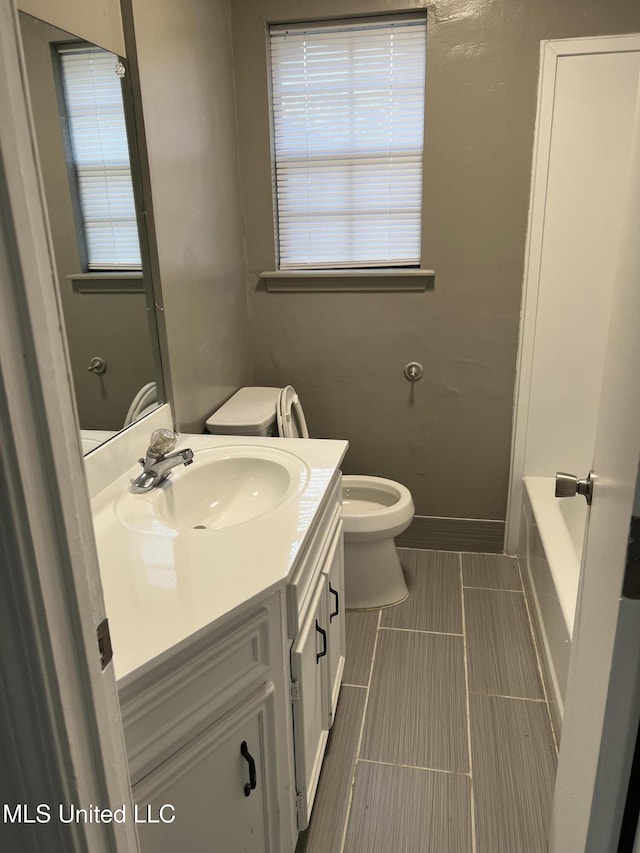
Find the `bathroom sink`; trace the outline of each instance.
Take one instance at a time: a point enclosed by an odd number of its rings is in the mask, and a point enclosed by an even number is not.
[[[116,512],[122,522],[136,531],[169,534],[186,530],[215,530],[245,523],[274,511],[303,490],[308,480],[309,471],[305,463],[294,454],[273,448],[248,445],[232,445],[196,451],[193,463],[187,467],[174,469],[162,484],[145,494],[122,493],[116,501]]]

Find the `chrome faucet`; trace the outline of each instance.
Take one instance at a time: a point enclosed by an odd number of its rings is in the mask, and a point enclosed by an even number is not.
[[[192,463],[194,455],[192,449],[186,449],[172,452],[177,442],[177,436],[174,432],[164,429],[159,429],[152,433],[145,458],[141,458],[139,462],[143,467],[143,472],[134,479],[130,486],[130,493],[145,493],[161,484],[168,476],[172,468],[181,464],[188,465]]]

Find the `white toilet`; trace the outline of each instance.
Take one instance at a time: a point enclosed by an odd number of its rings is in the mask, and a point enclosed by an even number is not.
[[[409,490],[397,482],[377,477],[353,475],[342,478],[343,520],[345,555],[345,596],[347,609],[371,609],[397,604],[408,596],[408,591],[393,539],[408,527],[414,517],[414,504]],[[285,438],[308,438],[309,434],[299,398],[291,385],[284,388],[258,387],[242,387],[206,421],[207,430],[213,434],[269,436],[278,435]]]

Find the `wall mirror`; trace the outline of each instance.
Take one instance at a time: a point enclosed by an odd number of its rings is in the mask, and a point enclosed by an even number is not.
[[[136,147],[130,84],[114,54],[20,11],[20,24],[37,142],[53,244],[78,410],[83,450],[85,454],[165,400],[151,279]],[[118,107],[118,92],[123,93]]]

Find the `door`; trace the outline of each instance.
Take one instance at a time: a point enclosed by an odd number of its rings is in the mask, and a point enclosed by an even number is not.
[[[321,573],[298,635],[291,649],[292,705],[294,736],[294,750],[298,821],[298,830],[307,828],[316,792],[329,729],[327,654],[327,629],[328,625],[326,576]]]
[[[326,576],[328,600],[328,625],[327,629],[328,639],[328,663],[329,717],[328,722],[329,728],[333,725],[340,689],[345,660],[344,589],[344,558],[342,521],[340,521],[334,535],[322,569],[322,573]]]
[[[628,179],[628,198],[623,216],[602,385],[593,458],[594,485],[584,549],[552,819],[549,850],[553,853],[604,853],[616,851],[639,712],[640,604],[623,596],[623,583],[640,448],[640,259],[640,105],[638,101]]]
[[[274,833],[277,821],[275,762],[269,754],[269,745],[275,742],[274,717],[274,686],[270,683],[245,702],[226,714],[147,776],[134,789],[135,815],[142,853],[217,853],[281,853]]]
[[[539,95],[520,340],[506,542],[507,554],[518,551],[523,476],[550,477],[558,470],[587,473],[592,462],[598,411],[592,402],[600,396],[612,292],[626,189],[640,61],[640,36],[629,35],[544,42],[542,46]]]

